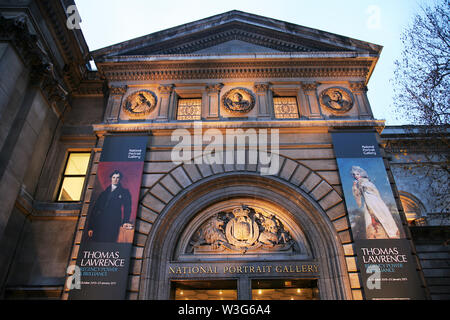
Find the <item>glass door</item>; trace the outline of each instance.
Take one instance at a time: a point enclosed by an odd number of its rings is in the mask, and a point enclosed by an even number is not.
[[[237,300],[237,280],[179,280],[175,281],[171,281],[171,298],[175,300]]]
[[[251,281],[252,293],[252,300],[319,300],[319,292],[316,279],[300,279],[296,280],[278,279],[260,279]]]

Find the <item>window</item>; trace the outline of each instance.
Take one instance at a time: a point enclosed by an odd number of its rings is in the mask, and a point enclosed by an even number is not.
[[[177,120],[201,120],[201,113],[202,99],[197,98],[193,99],[191,98],[187,99],[183,98],[178,99],[177,116]]]
[[[80,201],[83,188],[89,163],[91,152],[73,152],[69,154],[64,170],[63,175],[61,180],[61,184],[59,189],[57,201]]]
[[[296,97],[274,97],[273,99],[275,118],[280,119],[286,119],[299,118],[297,105],[297,101]]]

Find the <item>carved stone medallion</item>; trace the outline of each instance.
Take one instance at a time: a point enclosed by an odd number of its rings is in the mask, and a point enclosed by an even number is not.
[[[157,99],[156,95],[152,91],[146,90],[140,90],[128,96],[123,105],[123,109],[130,117],[139,119],[149,114],[156,107]]]
[[[247,113],[252,110],[255,104],[255,99],[253,94],[251,91],[244,88],[234,88],[225,93],[222,98],[222,102],[224,106],[229,112],[236,113]]]
[[[333,87],[325,90],[321,92],[319,99],[322,106],[331,111],[335,113],[345,113],[349,111],[353,107],[354,101],[352,95],[346,90],[342,88],[337,87]]]
[[[190,241],[190,247],[194,254],[201,254],[234,253],[240,254],[248,252],[285,252],[295,250],[295,242],[289,233],[284,227],[282,222],[274,215],[259,209],[252,208],[247,206],[242,206],[226,212],[219,212],[215,214],[210,218],[199,228]]]

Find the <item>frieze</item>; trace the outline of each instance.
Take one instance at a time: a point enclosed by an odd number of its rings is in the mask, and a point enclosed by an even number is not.
[[[303,78],[330,77],[366,77],[368,73],[368,68],[281,68],[247,68],[238,69],[234,68],[226,69],[197,69],[175,70],[145,70],[136,71],[132,70],[124,71],[104,71],[105,77],[112,81],[141,80],[152,80],[156,81],[165,80],[182,80],[187,79],[191,80],[204,79],[218,79],[241,78],[261,78],[265,77],[272,78],[279,78],[292,77]]]
[[[127,113],[130,117],[134,118],[139,119],[147,115],[155,109],[157,102],[157,97],[152,91],[148,90],[140,90],[133,93],[127,97],[123,105],[123,109],[125,113]]]
[[[345,113],[351,110],[352,106],[353,108],[354,101],[351,93],[344,89],[339,87],[332,87],[321,91],[319,99],[321,106],[334,113]]]

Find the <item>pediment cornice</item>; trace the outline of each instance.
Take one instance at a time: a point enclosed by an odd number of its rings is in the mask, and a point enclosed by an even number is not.
[[[382,47],[374,44],[342,36],[273,19],[234,10],[208,18],[154,33],[91,52],[97,63],[109,58],[119,56],[185,54],[189,54],[233,40],[239,40],[284,53],[295,52],[367,52],[378,55],[381,51]]]

